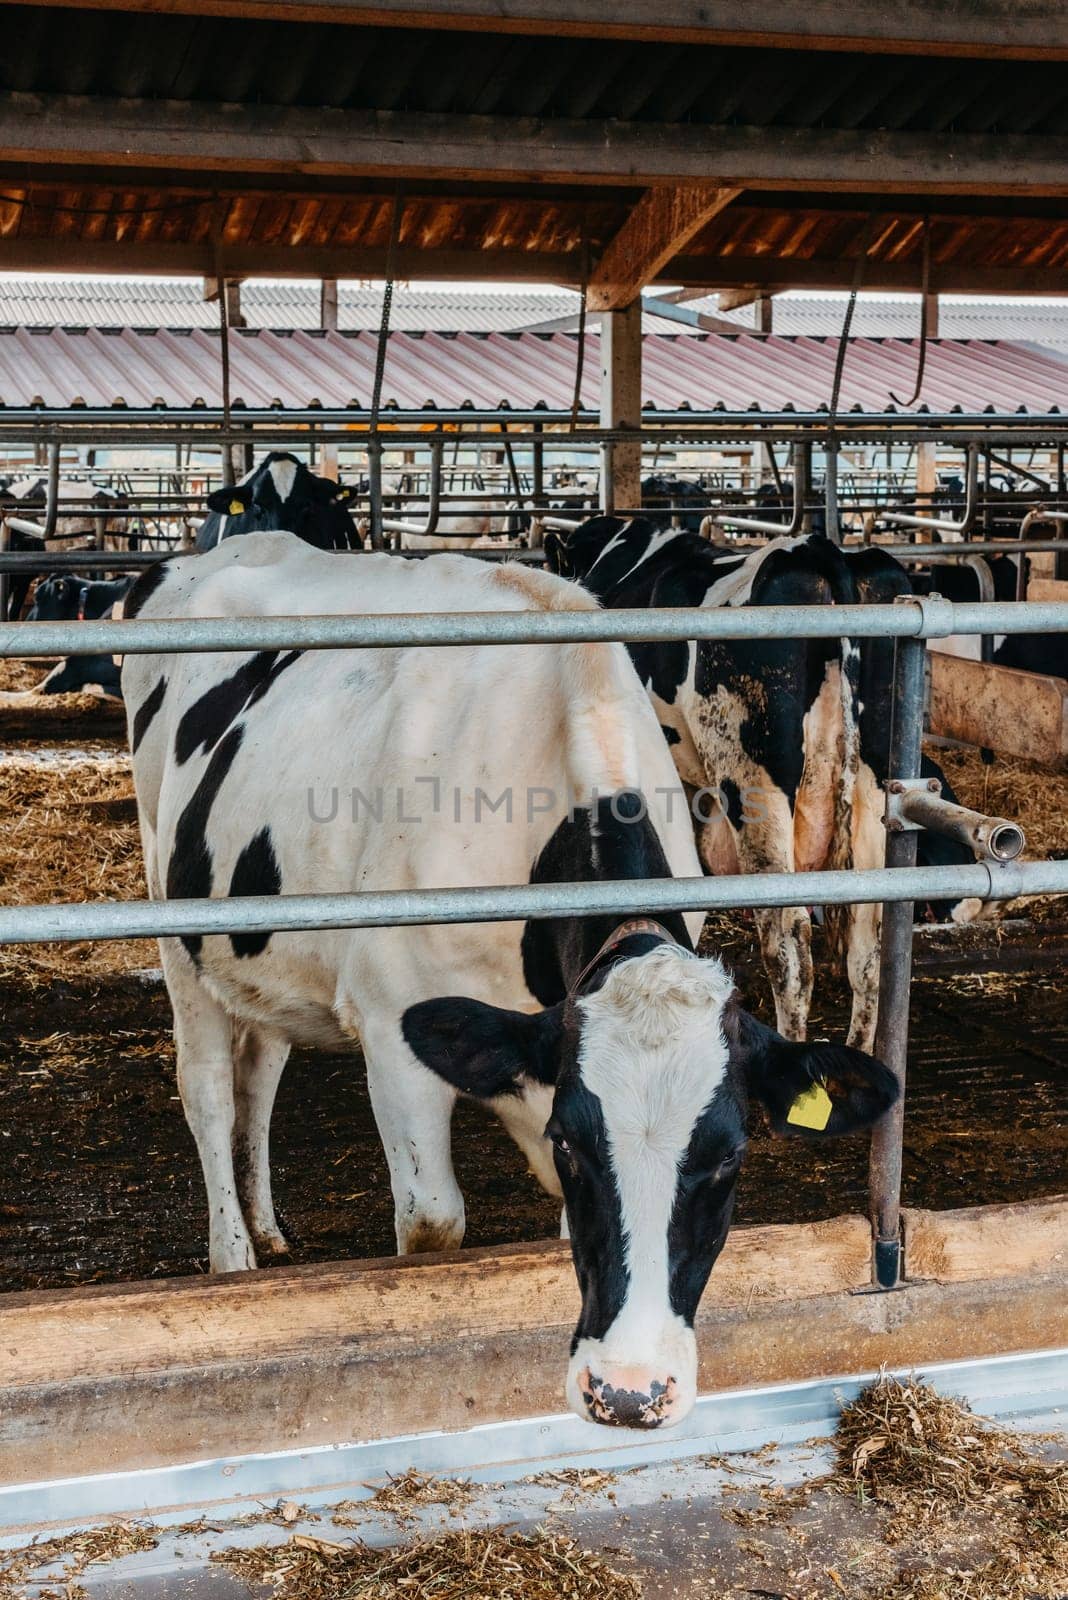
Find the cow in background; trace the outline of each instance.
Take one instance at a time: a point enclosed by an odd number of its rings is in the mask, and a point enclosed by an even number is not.
[[[38,580],[26,621],[98,620],[111,617],[135,581],[129,577],[108,581],[94,581],[75,574],[55,575]],[[33,692],[43,694],[82,692],[95,685],[106,694],[121,698],[120,669],[112,655],[72,656],[59,662]]]
[[[261,531],[288,531],[315,548],[327,550],[360,549],[364,544],[347,506],[353,491],[335,481],[312,473],[296,456],[285,452],[271,452],[260,464],[252,469],[240,483],[214,491],[208,496],[209,513],[197,532],[195,544],[198,551],[210,550],[226,539]]]

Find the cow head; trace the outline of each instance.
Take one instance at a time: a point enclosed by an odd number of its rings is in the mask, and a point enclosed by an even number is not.
[[[291,532],[313,546],[326,549],[359,547],[362,542],[347,507],[353,491],[333,480],[316,475],[296,457],[286,452],[272,452],[243,482],[214,491],[206,499],[210,510],[229,517],[244,517],[242,532],[282,530]]]
[[[696,1398],[697,1362],[693,1324],[700,1296],[727,1235],[745,1146],[748,1099],[760,1100],[778,1132],[817,1139],[871,1126],[897,1098],[893,1074],[872,1058],[846,1046],[791,1044],[743,1011],[724,966],[681,949],[665,935],[661,940],[625,938],[593,962],[563,1004],[531,1015],[457,997],[428,1000],[409,1009],[402,1020],[405,1039],[422,1062],[463,1092],[488,1100],[552,1087],[552,1110],[546,1126],[567,1211],[574,1262],[583,1299],[566,1382],[568,1401],[579,1416],[599,1423],[648,1428],[676,1423],[688,1414]]]
[[[630,524],[621,518],[606,515],[590,518],[575,528],[564,531],[547,530],[544,540],[545,561],[548,569],[560,576],[573,579],[581,582],[611,545],[617,540],[624,538]],[[649,525],[640,523],[647,530]]]
[[[27,621],[51,621],[76,619],[85,615],[85,597],[88,586],[87,580],[75,574],[65,575],[60,574],[39,578],[34,588],[32,604],[26,616]]]

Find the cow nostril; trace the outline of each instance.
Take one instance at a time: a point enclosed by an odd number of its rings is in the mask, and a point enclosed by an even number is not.
[[[675,1377],[669,1377],[663,1382],[654,1380],[647,1390],[617,1387],[600,1377],[591,1375],[588,1370],[580,1376],[580,1386],[584,1402],[592,1419],[602,1424],[634,1428],[652,1429],[661,1425],[674,1402],[677,1392]]]

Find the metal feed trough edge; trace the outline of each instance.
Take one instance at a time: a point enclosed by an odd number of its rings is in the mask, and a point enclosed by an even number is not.
[[[280,1499],[294,1498],[310,1512],[344,1498],[369,1502],[374,1484],[412,1469],[503,1486],[564,1467],[615,1472],[674,1464],[697,1457],[755,1451],[771,1442],[789,1448],[832,1433],[839,1411],[879,1374],[873,1371],[716,1392],[700,1397],[689,1419],[666,1434],[597,1429],[570,1414],[551,1414],[480,1425],[457,1432],[430,1431],[385,1438],[184,1462],[173,1465],[0,1486],[0,1549],[23,1543],[27,1530],[61,1531],[99,1518],[152,1513],[157,1528],[180,1525],[202,1507],[221,1525]],[[896,1372],[903,1381],[916,1375],[944,1394],[959,1397],[988,1418],[1039,1426],[1063,1420],[1056,1414],[1068,1406],[1068,1348],[926,1364]],[[147,1563],[157,1571],[171,1564],[175,1554],[163,1548]]]

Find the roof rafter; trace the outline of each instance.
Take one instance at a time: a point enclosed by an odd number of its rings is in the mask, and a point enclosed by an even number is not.
[[[648,189],[606,248],[588,280],[588,305],[594,311],[612,311],[631,304],[646,285],[655,280],[666,266],[709,220],[726,207],[740,192],[739,188],[704,184],[689,184]]]
[[[736,0],[615,0],[609,16],[586,0],[387,0],[192,0],[143,0],[135,7],[127,0],[43,0],[46,4],[89,8],[292,20],[298,22],[331,21],[359,25],[626,39],[773,48],[928,54],[1009,59],[1068,59],[1068,14],[1061,0],[986,0],[980,5],[933,0],[900,0],[888,7],[883,0],[855,0],[847,8],[838,0],[763,0],[759,7],[740,8]]]

